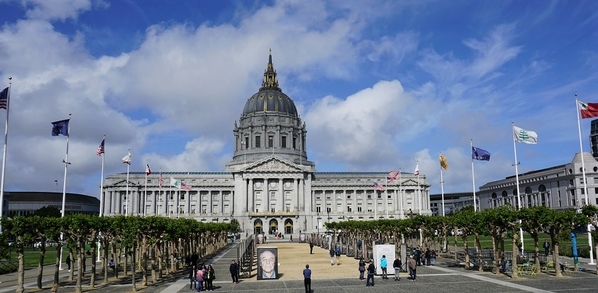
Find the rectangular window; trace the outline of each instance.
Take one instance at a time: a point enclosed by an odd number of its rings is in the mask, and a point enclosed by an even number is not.
[[[316,208],[316,212],[319,213],[321,212],[321,206],[317,206]]]
[[[258,136],[255,136],[255,146],[256,148],[260,148],[261,146],[261,138],[258,134]]]
[[[249,146],[249,138],[247,137],[245,137],[245,142],[244,147],[246,150]]]
[[[268,146],[269,148],[273,148],[273,136],[268,136]]]
[[[286,136],[282,136],[281,141],[281,148],[286,148],[287,146],[287,138]]]
[[[297,149],[296,144],[296,140],[297,140],[294,136],[293,141],[293,146],[292,144],[293,149]]]

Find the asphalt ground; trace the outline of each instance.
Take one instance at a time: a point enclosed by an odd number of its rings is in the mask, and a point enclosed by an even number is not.
[[[279,242],[267,244],[278,248],[278,262],[279,280],[256,280],[255,270],[250,278],[241,278],[239,284],[232,284],[228,270],[229,261],[236,258],[235,245],[231,245],[210,259],[203,260],[207,264],[213,264],[217,278],[214,282],[215,292],[305,292],[301,272],[307,263],[312,270],[312,292],[317,293],[336,292],[408,292],[412,293],[427,292],[594,292],[598,292],[598,275],[586,265],[587,270],[582,272],[568,272],[562,277],[556,277],[553,272],[543,272],[533,276],[525,275],[513,280],[509,275],[467,270],[457,264],[450,258],[439,257],[434,266],[419,266],[417,272],[417,280],[413,281],[407,279],[407,274],[402,272],[400,281],[394,281],[391,275],[387,281],[376,275],[374,287],[365,287],[365,281],[358,280],[357,260],[342,255],[340,265],[331,266],[328,250],[317,247],[309,255],[309,245],[302,243]],[[193,292],[189,288],[189,282],[185,270],[181,272],[167,276],[155,284],[150,284],[145,288],[137,278],[137,292],[158,293]],[[111,278],[109,285],[101,285],[103,280],[99,279],[95,288],[88,288],[89,281],[87,277],[83,283],[83,292],[114,293],[133,292],[130,277],[118,279]],[[35,278],[27,277],[31,274],[35,275],[36,269],[26,273],[26,281],[25,292],[50,292],[52,271],[47,269],[44,277],[44,289],[36,289]],[[0,292],[15,292],[16,273],[0,275]],[[75,292],[75,283],[66,280],[67,272],[62,271],[59,292]]]

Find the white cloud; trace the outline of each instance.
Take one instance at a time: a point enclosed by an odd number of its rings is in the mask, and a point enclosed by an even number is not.
[[[22,4],[27,8],[26,16],[31,19],[50,20],[61,20],[63,21],[69,18],[76,18],[81,13],[90,10],[92,7],[92,0],[22,0]],[[106,3],[103,1],[97,1],[100,3]]]

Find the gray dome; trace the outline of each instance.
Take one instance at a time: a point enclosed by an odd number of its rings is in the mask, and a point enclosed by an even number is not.
[[[281,91],[271,90],[261,90],[249,98],[246,103],[243,111],[243,115],[247,115],[259,112],[276,112],[297,117],[297,111],[294,102],[285,94]]]

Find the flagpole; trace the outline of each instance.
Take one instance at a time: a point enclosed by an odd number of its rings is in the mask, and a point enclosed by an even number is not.
[[[383,200],[384,207],[385,213],[385,219],[388,219],[388,209],[387,205],[388,193],[388,183],[387,181],[385,188],[385,198]]]
[[[440,167],[440,174],[441,192],[441,199],[442,215],[444,218],[445,214],[445,210],[444,191],[444,187],[443,172],[443,168],[441,164]],[[440,151],[440,156],[441,158],[442,154]]]
[[[62,162],[63,162],[64,166],[63,190],[62,198],[61,215],[62,219],[65,215],[65,210],[66,194],[67,174],[68,166],[70,163],[68,160],[69,139],[70,137],[70,125],[71,113],[69,113],[69,117],[68,120],[69,122],[67,128],[67,134],[65,158]],[[62,251],[63,233],[61,233],[61,244],[60,259],[59,270],[63,269],[62,268]]]
[[[102,217],[104,212],[104,204],[103,183],[104,172],[105,160],[105,153],[104,149],[102,149],[102,153],[100,153],[101,157],[101,170],[100,191],[100,208],[99,217]],[[96,262],[101,262],[100,257],[101,246],[101,242],[98,238],[98,240],[97,258]],[[106,135],[104,134],[101,147],[104,148],[105,139]]]
[[[404,219],[403,201],[402,192],[401,171],[401,169],[399,169],[399,194],[400,212],[400,219]]]
[[[4,196],[5,175],[6,163],[7,143],[8,137],[9,115],[10,94],[12,81],[12,77],[9,77],[9,83],[7,95],[6,108],[5,130],[4,141],[3,151],[2,170],[1,178],[0,183],[0,218],[4,217],[3,216]],[[0,235],[3,232],[1,222],[0,223]]]
[[[587,182],[585,168],[585,163],[584,159],[583,146],[581,132],[581,128],[579,102],[577,98],[577,93],[575,93],[576,101],[577,122],[579,138],[580,152],[582,167],[583,184],[585,199],[585,205],[589,205],[588,198]],[[593,251],[592,239],[591,234],[591,223],[588,223],[587,228],[590,259],[590,265],[595,265]]]
[[[472,155],[471,161],[472,179],[473,200],[474,206],[474,212],[478,211],[477,210],[476,192],[475,179],[474,160]],[[473,153],[473,139],[470,139],[470,148]]]
[[[125,212],[125,216],[128,216],[129,214],[129,184],[130,166],[130,161],[127,163],[127,167],[126,186],[126,191]],[[130,150],[129,148],[127,156],[127,160],[130,160],[129,153],[130,155]]]
[[[418,208],[420,216],[422,212],[422,195],[420,183],[420,175],[418,164],[419,161],[417,159],[416,164],[416,166],[418,170],[417,179],[417,184],[419,196],[418,197],[418,203],[419,207]]]
[[[143,211],[143,215],[145,218],[146,214],[146,210],[147,194],[148,173],[149,167],[148,169],[149,164],[147,158],[146,160],[146,164],[145,169],[146,167],[145,174],[145,185],[144,194]]]
[[[516,186],[517,196],[518,206],[518,210],[521,210],[521,204],[520,189],[519,182],[518,169],[518,165],[520,164],[517,158],[516,143],[516,139],[514,135],[513,137],[514,154],[515,164],[514,162],[516,177]],[[521,252],[523,255],[524,249],[524,241],[522,228],[520,226],[519,231],[520,229]],[[512,128],[511,132],[514,132],[514,122],[512,122]],[[521,224],[521,219],[520,222]]]
[[[378,194],[377,185],[374,189],[374,219],[375,221],[377,218],[377,200]]]

